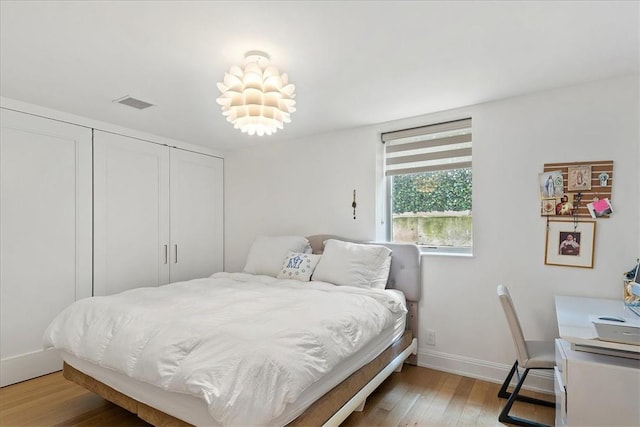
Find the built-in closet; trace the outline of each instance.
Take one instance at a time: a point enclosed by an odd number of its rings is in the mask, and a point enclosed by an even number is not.
[[[92,290],[91,212],[92,208],[91,129],[0,108],[0,352],[0,382],[2,386],[60,369],[61,361],[55,353],[43,351],[42,340],[44,331],[54,316],[77,299],[91,296]]]
[[[156,286],[173,282],[208,276],[222,270],[223,250],[222,159],[107,132],[94,131],[94,295],[106,295],[141,286]]]
[[[167,283],[208,276],[223,269],[223,159],[193,150],[191,146],[177,147],[74,124],[1,108],[0,177],[0,385],[6,385],[61,369],[61,361],[55,352],[42,350],[42,336],[50,321],[73,301],[94,295],[106,295],[141,286],[158,286]]]

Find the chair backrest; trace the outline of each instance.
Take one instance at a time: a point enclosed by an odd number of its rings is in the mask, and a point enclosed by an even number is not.
[[[497,289],[497,293],[504,311],[513,340],[517,355],[517,359],[520,366],[525,366],[530,357],[520,323],[509,292],[507,288],[503,285],[499,285]]]

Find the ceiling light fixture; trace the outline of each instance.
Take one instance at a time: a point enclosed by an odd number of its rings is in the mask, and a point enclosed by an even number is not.
[[[296,111],[294,98],[295,86],[288,82],[288,77],[286,73],[281,74],[277,68],[269,64],[270,56],[262,51],[250,51],[245,54],[245,62],[244,69],[234,65],[225,76],[223,82],[216,84],[222,95],[216,99],[222,108],[222,113],[235,128],[251,135],[270,135],[283,128],[283,123],[290,123],[290,114]]]

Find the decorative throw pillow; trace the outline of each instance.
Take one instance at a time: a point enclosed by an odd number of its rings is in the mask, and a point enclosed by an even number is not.
[[[325,243],[323,254],[313,275],[313,280],[326,282],[335,284],[368,288],[383,288],[386,283],[389,271],[391,250],[385,246],[360,244],[341,241],[329,238]]]
[[[282,260],[286,257],[289,252],[304,252],[310,243],[306,238],[298,236],[259,236],[253,243],[249,251],[244,269],[245,273],[264,275],[276,277],[280,271],[282,266]]]
[[[314,270],[321,257],[320,255],[316,255],[304,253],[289,252],[288,256],[285,259],[282,268],[277,277],[281,279],[293,279],[303,281],[309,281]]]

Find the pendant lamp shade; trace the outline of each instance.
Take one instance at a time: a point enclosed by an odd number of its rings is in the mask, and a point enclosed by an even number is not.
[[[283,128],[283,123],[290,123],[290,114],[295,112],[295,85],[288,83],[288,77],[286,73],[281,74],[277,68],[269,64],[269,57],[266,53],[258,51],[250,51],[245,54],[245,64],[243,69],[235,65],[226,73],[223,82],[216,84],[221,93],[217,100],[222,109],[222,113],[235,128],[251,135],[270,135]]]

